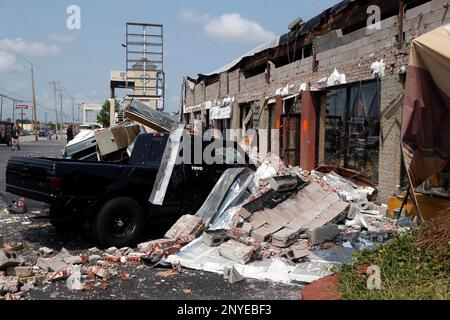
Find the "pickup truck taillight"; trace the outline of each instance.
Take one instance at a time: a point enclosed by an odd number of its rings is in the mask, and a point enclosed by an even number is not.
[[[59,177],[49,177],[47,183],[47,187],[51,189],[57,189],[61,187],[61,178]]]

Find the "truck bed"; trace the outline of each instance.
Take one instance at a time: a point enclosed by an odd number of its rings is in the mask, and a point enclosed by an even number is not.
[[[116,186],[121,183],[127,183],[127,178],[140,176],[149,178],[149,190],[151,190],[150,181],[154,181],[154,177],[148,176],[149,170],[148,166],[142,166],[134,164],[96,162],[65,159],[12,157],[8,162],[6,178],[6,191],[29,198],[49,203],[53,201],[56,197],[63,195],[67,197],[74,196],[92,198],[99,197],[106,192],[105,186]]]

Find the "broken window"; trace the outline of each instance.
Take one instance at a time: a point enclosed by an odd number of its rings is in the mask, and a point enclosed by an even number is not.
[[[328,90],[325,96],[327,100],[327,107],[325,119],[325,163],[340,166],[362,172],[371,177],[374,182],[378,181],[379,140],[380,134],[380,114],[379,91],[377,82],[368,82],[364,83],[354,84],[334,89]]]
[[[281,123],[280,141],[281,143],[281,157],[288,165],[296,166],[300,164],[300,118],[301,102],[299,94],[289,96],[283,99],[283,108],[284,112],[282,116]]]

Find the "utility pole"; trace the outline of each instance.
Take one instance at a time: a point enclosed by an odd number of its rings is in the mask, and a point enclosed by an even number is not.
[[[16,101],[15,99],[11,100],[13,101],[13,105],[12,116],[12,122],[15,126],[15,113],[16,105]]]
[[[56,141],[58,138],[58,111],[56,99],[56,90],[57,92],[56,81],[54,80],[49,83],[53,86],[54,100],[55,115],[56,129]]]
[[[4,120],[2,119],[3,107],[3,96],[1,96],[0,99],[0,121]]]
[[[61,140],[62,138],[62,133],[64,124],[63,111],[63,90],[64,89],[60,88],[60,112],[61,120],[60,124],[61,128],[60,126],[61,132]]]
[[[31,64],[31,68],[32,86],[32,90],[33,108],[34,128],[35,138],[35,142],[38,142],[38,137],[37,118],[36,101],[35,90],[34,71],[33,64]]]
[[[71,99],[72,103],[72,122],[74,125],[75,121],[75,117],[74,106],[74,102],[75,98],[72,97]]]

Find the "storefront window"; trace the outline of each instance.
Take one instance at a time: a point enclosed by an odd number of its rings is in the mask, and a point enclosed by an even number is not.
[[[374,182],[378,181],[379,140],[380,134],[380,107],[377,82],[354,84],[339,88],[330,90],[326,93],[327,105],[325,124],[325,163],[348,168],[364,173],[371,177]]]

